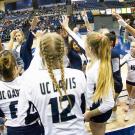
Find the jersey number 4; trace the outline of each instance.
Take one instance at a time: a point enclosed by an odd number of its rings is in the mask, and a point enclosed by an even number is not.
[[[69,101],[68,104],[66,108],[60,113],[58,109],[58,102],[59,98],[57,101],[57,97],[53,98],[51,98],[49,104],[51,104],[52,117],[53,123],[56,123],[68,121],[73,119],[77,117],[76,116],[72,114],[70,114],[71,111],[75,103],[75,96],[70,94],[70,95],[67,96],[69,97],[65,96],[63,96],[60,102],[61,102],[62,105],[62,102],[67,101],[68,101],[68,97],[70,98],[69,99],[71,103],[70,105]]]

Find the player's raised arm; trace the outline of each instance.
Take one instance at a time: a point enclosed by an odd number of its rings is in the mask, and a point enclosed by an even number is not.
[[[66,30],[69,35],[70,36],[76,41],[78,45],[84,49],[85,49],[85,44],[84,46],[85,42],[71,30],[68,24],[69,22],[69,18],[66,16],[62,16],[62,21],[60,21],[62,27]]]
[[[116,18],[118,21],[119,25],[123,26],[127,31],[135,37],[135,29],[132,27],[126,22],[124,20],[119,14],[115,13],[111,14],[115,17],[116,17]]]
[[[15,36],[16,34],[19,30],[13,30],[10,34],[10,40],[8,45],[6,49],[8,50],[12,50],[14,47]]]
[[[93,30],[93,29],[88,19],[87,13],[85,9],[81,12],[81,15],[85,23],[86,29],[87,27],[88,32],[92,32]]]

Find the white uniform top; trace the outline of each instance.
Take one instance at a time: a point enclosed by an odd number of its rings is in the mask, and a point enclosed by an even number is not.
[[[87,105],[88,110],[91,106],[92,108],[93,100],[92,102],[93,95],[97,82],[98,78],[98,75],[100,62],[99,60],[97,61],[93,64],[91,68],[86,71],[87,81],[87,89],[86,96],[87,100],[86,98],[87,104]],[[108,96],[104,97],[102,100],[102,102],[98,108],[101,113],[105,113],[106,112],[114,107],[114,101],[112,89],[110,89]]]
[[[4,114],[6,119],[7,119],[5,123],[6,127],[7,126],[17,127],[21,125],[18,123],[17,116],[17,112],[18,100],[20,88],[19,80],[18,79],[20,78],[16,78],[16,79],[10,82],[6,82],[0,81],[0,108],[1,110]]]
[[[53,86],[47,70],[35,70],[32,75],[31,73],[30,75],[28,71],[26,75],[25,73],[25,78],[26,82],[21,86],[22,90],[20,94],[19,101],[19,116],[24,116],[25,118],[25,114],[24,114],[28,107],[28,101],[30,101],[34,104],[38,111],[43,125],[45,129],[45,134],[48,135],[77,135],[77,134],[81,135],[85,135],[87,134],[85,130],[83,114],[82,115],[81,105],[82,101],[81,99],[85,92],[86,88],[86,82],[84,74],[80,71],[75,69],[71,69],[65,68],[65,75],[67,91],[67,95],[69,96],[71,104],[71,106],[68,100],[63,91],[63,97],[60,104],[60,95],[55,89]],[[57,81],[60,85],[61,83],[60,77],[61,79],[60,71],[61,70],[57,69],[53,71],[57,80]],[[20,124],[24,124],[23,117],[22,119],[18,119],[20,120]],[[62,107],[59,106],[61,105]]]
[[[5,116],[6,121],[5,124],[7,126],[13,127],[17,127],[22,126],[19,123],[18,119],[21,119],[18,116],[18,102],[20,91],[21,82],[23,81],[23,77],[17,77],[16,79],[10,82],[6,82],[0,81],[0,110]],[[36,112],[36,111],[31,103],[29,103],[28,109],[25,115],[26,117],[23,117],[25,122],[24,126],[30,125],[38,121],[38,116],[34,117]],[[30,120],[29,118],[30,118],[29,116],[30,114],[33,119]],[[27,121],[25,118],[27,117]]]
[[[135,84],[135,58],[132,57],[131,54],[126,54],[120,62],[120,65],[122,65],[126,63],[127,63],[128,72],[127,75],[127,80],[131,82],[134,82]]]
[[[81,58],[82,65],[84,65],[85,64],[86,66],[87,60],[84,54],[79,54],[79,55]]]

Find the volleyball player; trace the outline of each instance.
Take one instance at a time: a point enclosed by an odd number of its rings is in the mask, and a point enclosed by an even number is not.
[[[105,133],[106,125],[106,121],[110,118],[112,111],[113,106],[114,108],[113,85],[113,77],[112,72],[111,61],[110,42],[108,38],[106,36],[96,32],[92,32],[87,35],[86,42],[87,40],[86,50],[87,56],[90,57],[91,61],[87,66],[86,74],[87,78],[87,105],[88,111],[86,111],[85,115],[85,119],[90,125],[91,131],[93,135],[104,135]]]
[[[133,109],[133,105],[135,102],[135,42],[131,42],[130,51],[130,53],[126,54],[121,61],[121,66],[125,64],[126,63],[127,63],[128,71],[126,81],[126,88],[128,92],[129,100],[129,108],[127,113],[125,117],[125,121],[129,120],[130,119],[130,115]]]
[[[55,33],[46,33],[42,38],[40,42],[40,54],[42,58],[42,62],[43,64],[41,69],[34,71],[32,75],[28,73],[24,77],[26,81],[22,86],[22,90],[20,94],[19,105],[19,116],[23,116],[26,111],[28,107],[28,102],[30,101],[34,104],[38,111],[43,125],[45,129],[45,135],[78,135],[76,134],[85,135],[87,134],[85,130],[83,114],[85,110],[85,96],[84,96],[86,88],[86,82],[85,77],[82,71],[76,70],[77,69],[64,68],[63,59],[64,55],[64,47],[65,47],[63,38],[59,35]],[[20,123],[24,123],[23,119],[20,119]],[[30,83],[32,79],[32,83]],[[47,71],[46,69],[47,66]]]
[[[131,62],[135,61],[133,60],[134,58],[134,41],[131,45],[130,54],[127,54],[123,60],[122,60],[123,62],[125,58],[125,62],[127,62],[128,66],[128,74],[126,83],[127,87],[126,85],[128,91],[129,97],[129,103],[130,101],[129,105],[129,109],[125,118],[126,121],[129,120],[131,111],[132,110],[132,106],[134,103],[134,91],[133,93],[134,89],[134,85],[133,85],[134,81],[133,72],[134,74],[134,69],[132,68],[134,65],[135,64]],[[124,21],[122,17],[118,14],[117,13],[113,13],[113,16],[116,17],[117,21],[118,20],[119,25],[123,26],[126,30],[128,32],[133,36],[135,37],[135,29],[128,24],[128,23]],[[128,84],[130,83],[128,82],[133,82],[133,83]],[[121,64],[123,63],[122,61]]]
[[[116,43],[116,37],[115,32],[112,31],[112,32],[107,33],[106,35],[109,39],[110,40],[111,52],[111,57],[112,69],[113,73],[114,85],[115,94],[115,98],[114,98],[116,103],[115,107],[113,109],[111,117],[108,122],[108,123],[113,121],[117,119],[116,113],[117,107],[117,103],[118,97],[121,92],[123,87],[121,75],[120,64],[120,56],[117,50],[114,48]]]
[[[17,67],[16,62],[14,56],[10,51],[5,50],[1,52],[0,53],[0,74],[1,78],[0,85],[1,90],[0,91],[0,117],[1,117],[6,120],[4,125],[7,127],[7,135],[41,135],[41,128],[38,123],[37,121],[38,115],[37,113],[34,113],[34,111],[31,107],[32,107],[32,105],[29,101],[29,106],[27,111],[25,115],[27,117],[23,117],[25,121],[25,125],[23,127],[19,124],[18,119],[18,101],[20,90],[20,84],[22,80],[22,78],[17,77]],[[32,111],[33,113],[31,113]]]

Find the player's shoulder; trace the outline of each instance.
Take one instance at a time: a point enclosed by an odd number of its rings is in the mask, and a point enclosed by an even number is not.
[[[120,55],[117,49],[113,48],[111,50],[111,57],[114,58],[120,57]]]
[[[127,54],[123,57],[128,60],[131,59],[132,59],[132,57],[130,53]]]
[[[14,87],[14,86],[18,85],[19,86],[21,79],[20,81],[20,77],[16,77],[14,80],[10,81],[2,81],[1,79],[0,83],[0,87],[4,86],[8,86],[9,85]]]
[[[65,73],[71,75],[80,76],[84,76],[84,74],[81,70],[69,68],[65,68]]]
[[[41,71],[42,72],[42,70],[39,70],[35,69],[36,70],[31,70],[25,71],[21,77],[23,80],[24,78],[27,79],[25,78],[30,79],[32,78],[33,80],[39,78],[36,76],[40,75],[40,72],[42,75]],[[46,71],[47,70],[43,70],[45,73]]]
[[[100,62],[100,60],[95,61],[92,65],[90,65],[92,64],[88,65],[86,72],[86,74],[95,74],[97,70],[98,71],[99,70]]]

